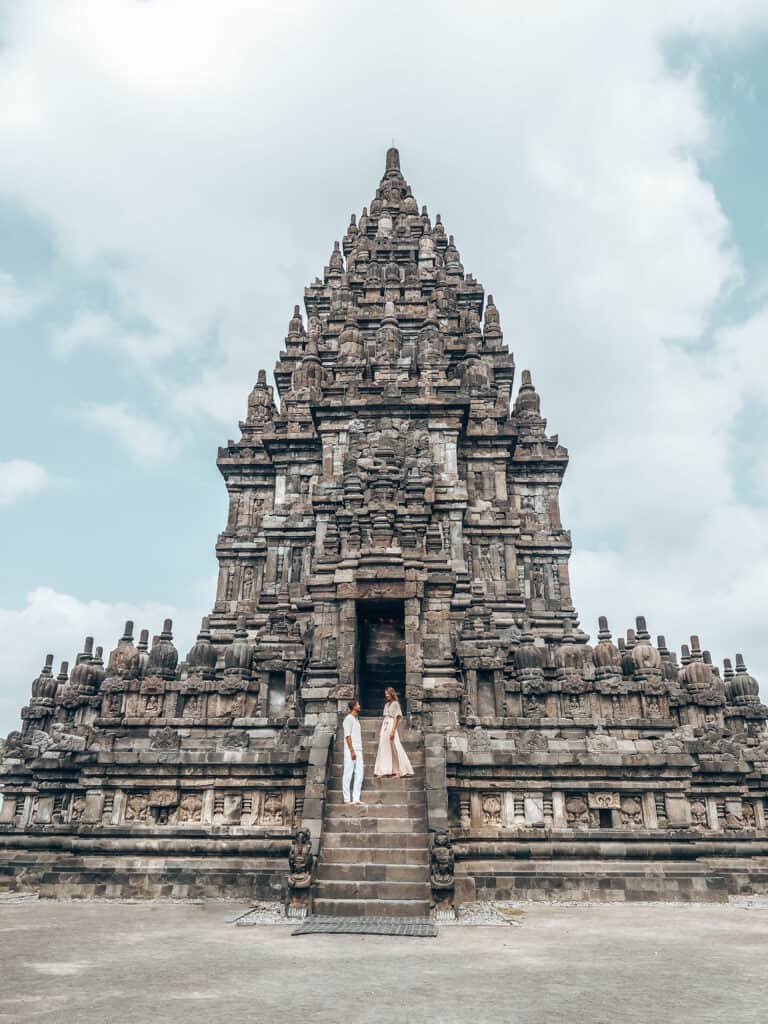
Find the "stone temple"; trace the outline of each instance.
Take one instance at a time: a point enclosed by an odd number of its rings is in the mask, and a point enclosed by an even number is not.
[[[679,661],[660,635],[654,644],[643,616],[615,642],[603,618],[594,645],[579,627],[569,580],[570,535],[560,520],[559,491],[569,456],[541,415],[540,399],[527,370],[515,392],[513,357],[504,343],[498,308],[463,264],[453,237],[417,203],[401,172],[397,149],[390,149],[375,198],[346,232],[293,315],[274,375],[277,396],[260,371],[236,440],[219,449],[218,462],[229,496],[229,517],[216,547],[220,570],[215,603],[190,651],[180,659],[169,620],[151,642],[145,629],[136,643],[131,622],[106,660],[88,637],[70,670],[48,656],[21,719],[2,747],[3,806],[0,815],[0,888],[35,888],[48,895],[279,897],[294,912],[419,915],[477,898],[717,899],[768,890],[768,713],[740,655],[719,670],[694,636]],[[380,714],[385,684],[400,689],[407,721],[403,736],[416,769],[415,778],[374,784],[371,775],[375,720],[363,719],[368,778],[363,809],[341,804],[339,723],[349,698],[359,697],[365,714]]]

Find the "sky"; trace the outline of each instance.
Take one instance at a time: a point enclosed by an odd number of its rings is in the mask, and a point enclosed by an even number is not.
[[[214,598],[216,536],[226,522],[225,490],[215,465],[217,446],[236,436],[258,368],[272,369],[293,310],[356,211],[371,200],[393,140],[415,196],[453,232],[465,266],[494,295],[518,369],[531,368],[548,424],[572,453],[562,492],[563,521],[573,533],[572,582],[583,629],[594,636],[600,613],[620,635],[639,613],[676,648],[696,632],[717,661],[741,651],[767,697],[768,433],[768,189],[768,6],[761,0],[497,2],[275,3],[192,0],[0,0],[0,736],[14,727],[46,653],[72,660],[88,633],[109,651],[129,616],[154,633],[170,614],[182,656]]]

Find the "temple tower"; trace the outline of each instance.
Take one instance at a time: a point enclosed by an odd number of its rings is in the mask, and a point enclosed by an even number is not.
[[[417,202],[401,171],[398,150],[387,152],[385,172],[369,207],[352,218],[340,244],[336,241],[323,274],[305,289],[306,322],[296,306],[275,373],[280,409],[262,371],[251,395],[240,441],[220,450],[218,463],[228,488],[231,514],[217,546],[220,571],[216,603],[210,620],[214,637],[228,637],[240,616],[265,647],[275,642],[270,623],[290,623],[306,638],[308,665],[297,697],[309,722],[334,714],[345,699],[359,695],[366,710],[380,707],[384,684],[392,682],[404,693],[410,714],[448,725],[475,714],[503,715],[504,689],[491,652],[503,632],[528,630],[553,641],[577,626],[568,576],[570,537],[560,522],[559,493],[568,453],[546,430],[538,395],[526,370],[513,405],[514,360],[503,339],[498,308],[463,265],[453,236]],[[285,666],[288,682],[275,681],[290,694],[297,685],[295,668]],[[465,653],[471,648],[485,650],[486,669]]]

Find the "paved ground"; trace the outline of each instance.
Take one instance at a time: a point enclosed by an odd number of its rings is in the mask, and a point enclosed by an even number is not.
[[[765,954],[768,949],[768,907],[621,905],[563,907],[534,905],[527,908],[516,926],[442,928],[437,939],[366,936],[290,936],[291,926],[236,927],[227,923],[242,909],[232,904],[31,903],[0,906],[0,1022],[76,1024],[227,1024],[311,1021],[326,1024],[402,1021],[406,1024],[560,1024],[631,1024],[635,1022],[756,1024],[768,1018]]]

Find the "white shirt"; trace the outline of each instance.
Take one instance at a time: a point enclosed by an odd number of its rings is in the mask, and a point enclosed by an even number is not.
[[[347,737],[351,737],[352,745],[353,749],[357,752],[362,751],[362,740],[360,723],[358,718],[350,712],[344,719],[343,726],[345,752],[348,751]]]

